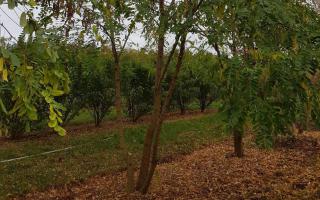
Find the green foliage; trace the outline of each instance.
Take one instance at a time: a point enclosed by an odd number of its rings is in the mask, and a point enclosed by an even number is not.
[[[230,130],[240,130],[248,119],[252,122],[257,136],[257,141],[261,146],[268,147],[272,146],[273,140],[278,134],[290,134],[290,126],[305,116],[309,116],[317,110],[318,95],[317,90],[312,80],[317,73],[319,66],[319,43],[315,40],[319,34],[319,18],[317,14],[306,6],[294,1],[284,1],[280,0],[274,1],[229,1],[221,0],[211,7],[216,12],[216,16],[209,15],[212,10],[207,11],[207,22],[208,29],[213,31],[208,37],[209,42],[221,53],[220,57],[222,64],[220,71],[221,75],[222,101],[224,105],[223,110],[228,116],[228,122]],[[313,119],[318,119],[314,113]]]
[[[204,111],[214,101],[219,97],[219,92],[218,88],[219,80],[219,74],[218,72],[220,63],[218,62],[218,58],[210,53],[202,50],[194,54],[187,55],[186,57],[184,70],[189,71],[190,75],[190,79],[192,79],[194,83],[194,87],[196,88],[195,97],[198,99],[201,111]]]
[[[152,87],[154,78],[150,68],[153,66],[149,64],[146,59],[149,55],[144,53],[136,52],[129,52],[124,55],[123,60],[122,80],[123,82],[123,95],[126,101],[127,113],[130,119],[135,122],[143,115],[151,111],[153,100],[153,92]]]
[[[99,48],[92,44],[92,45],[81,46],[79,45],[75,48],[73,45],[64,47],[68,50],[64,54],[71,80],[71,92],[59,100],[66,106],[65,119],[65,123],[67,123],[80,113],[78,112],[84,108],[88,108],[92,113],[96,126],[98,126],[110,110],[111,107],[114,103],[114,89],[113,66],[112,61],[109,56],[103,53]]]
[[[20,17],[20,25],[24,28],[24,32],[20,39],[19,43],[15,46],[2,45],[0,49],[0,72],[2,75],[0,81],[0,101],[1,107],[0,111],[1,117],[1,132],[5,132],[10,134],[14,137],[21,134],[24,126],[26,131],[30,131],[30,123],[39,119],[38,106],[39,102],[46,102],[48,114],[48,126],[61,135],[65,135],[65,131],[60,125],[62,122],[62,112],[63,108],[59,103],[55,101],[56,97],[60,96],[69,91],[68,85],[69,81],[68,76],[61,65],[57,62],[58,56],[55,47],[51,45],[50,41],[45,33],[38,25],[31,15],[23,12]],[[8,0],[7,3],[9,9],[13,9],[19,4],[29,4],[33,6],[35,2],[32,0],[21,2],[20,1]],[[19,127],[13,129],[12,119],[16,119],[19,123]],[[24,43],[26,34],[29,34],[28,42]],[[10,97],[9,101],[3,99]],[[1,0],[0,4],[4,3]]]
[[[195,80],[192,77],[191,71],[190,71],[186,68],[184,68],[184,69],[180,74],[173,97],[173,102],[174,106],[178,106],[179,109],[181,114],[185,114],[185,113],[188,108],[188,106],[196,96],[197,90],[198,89],[195,84]]]
[[[111,108],[114,104],[114,83],[112,77],[113,73],[111,73],[111,65],[109,62],[107,65],[103,65],[99,67],[93,65],[92,67],[96,67],[92,69],[88,75],[86,99],[88,108],[92,111],[96,126],[99,126],[102,120],[103,120],[107,113],[109,113]]]
[[[1,96],[2,108],[1,110],[3,129],[10,129],[9,135],[15,136],[18,132],[20,134],[23,132],[24,126],[26,131],[30,131],[30,123],[33,121],[39,120],[38,112],[40,102],[46,102],[49,121],[48,126],[56,131],[61,135],[65,134],[64,129],[58,124],[62,124],[62,112],[63,108],[59,103],[55,101],[56,97],[60,96],[69,90],[68,85],[69,81],[68,76],[64,71],[60,64],[56,62],[57,56],[56,51],[49,46],[49,42],[40,38],[36,38],[31,42],[25,44],[21,41],[17,46],[10,47],[10,51],[2,47],[0,56],[3,61],[2,67],[2,81],[0,82],[2,95]],[[20,122],[20,126],[15,129],[13,128],[12,119],[15,119]],[[27,44],[29,51],[24,51]],[[46,52],[42,50],[46,48]]]

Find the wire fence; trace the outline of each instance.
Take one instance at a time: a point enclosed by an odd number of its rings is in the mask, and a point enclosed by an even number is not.
[[[88,143],[77,145],[69,146],[64,148],[58,149],[53,150],[44,152],[37,154],[28,155],[19,157],[17,157],[9,159],[1,160],[0,163],[6,163],[28,159],[36,157],[48,155],[60,152],[68,151],[81,147],[89,145],[94,145],[97,143],[95,142],[88,142]],[[111,140],[112,136],[105,138],[102,140],[103,142]]]

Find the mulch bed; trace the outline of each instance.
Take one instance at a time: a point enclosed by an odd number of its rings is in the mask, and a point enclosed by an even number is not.
[[[43,192],[33,192],[20,199],[149,199],[222,199],[220,200],[232,199],[236,200],[247,199],[256,200],[273,199],[320,200],[320,132],[310,132],[300,136],[295,140],[288,143],[282,143],[272,150],[263,150],[255,148],[251,141],[246,141],[245,158],[237,158],[228,156],[233,149],[231,139],[220,142],[169,163],[160,164],[157,168],[149,193],[144,196],[137,194],[127,195],[125,191],[125,173],[120,173],[93,177],[83,182],[80,182],[70,185],[55,187]]]

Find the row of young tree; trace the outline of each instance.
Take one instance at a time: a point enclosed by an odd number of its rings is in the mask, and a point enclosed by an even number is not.
[[[56,44],[60,65],[65,68],[70,80],[70,88],[68,93],[59,95],[55,100],[64,107],[62,114],[62,123],[66,125],[85,110],[90,110],[96,126],[99,126],[107,114],[111,112],[114,105],[114,100],[115,87],[113,75],[114,73],[114,67],[112,59],[111,50],[107,48],[102,49],[94,44],[69,44],[60,42]],[[140,51],[132,49],[124,52],[121,73],[121,81],[123,85],[121,93],[122,95],[124,112],[131,121],[135,122],[142,116],[150,113],[152,109],[152,105],[154,73],[153,67],[152,52]],[[190,103],[197,103],[202,112],[217,98],[218,94],[217,88],[212,80],[214,77],[214,71],[217,66],[216,58],[207,52],[192,54],[190,51],[185,58],[189,61],[182,70],[180,76],[177,80],[177,87],[173,95],[170,110],[180,110],[181,115],[185,113]],[[41,129],[43,128],[47,121],[46,116],[49,112],[45,109],[46,103],[36,96],[32,99],[36,101],[35,108],[38,112],[39,116],[37,120],[30,120],[28,116],[20,117],[18,113],[1,116],[2,125],[7,128],[6,134],[13,138],[17,138],[28,132]],[[37,64],[41,57],[42,52],[34,50],[37,48],[36,43],[28,45],[28,55],[24,55],[25,47],[25,43],[22,39],[16,44],[7,47],[20,58],[23,56],[30,61],[37,57]],[[2,103],[5,108],[12,107],[12,93],[7,90],[2,90],[1,94],[4,100]],[[167,81],[163,86],[163,90],[170,84]]]
[[[160,0],[156,1],[140,0],[109,0],[105,1],[93,0],[69,1],[54,0],[30,1],[29,6],[42,6],[39,20],[34,20],[31,13],[21,15],[21,24],[29,35],[26,49],[33,45],[37,45],[40,54],[33,58],[25,56],[31,52],[25,51],[19,60],[14,52],[3,48],[0,69],[3,81],[0,86],[13,97],[5,107],[2,95],[0,103],[3,113],[31,120],[37,120],[39,111],[36,107],[40,100],[46,102],[49,118],[48,125],[62,135],[66,133],[59,124],[63,122],[63,107],[58,99],[63,99],[62,95],[69,92],[66,68],[68,62],[72,63],[72,70],[68,69],[71,78],[79,76],[71,84],[71,93],[63,101],[68,102],[71,107],[82,105],[73,96],[100,96],[87,103],[93,109],[105,108],[97,100],[105,103],[114,99],[118,122],[122,124],[123,112],[122,93],[128,95],[126,99],[134,111],[136,98],[152,94],[146,103],[152,106],[152,119],[147,130],[138,178],[135,185],[130,154],[125,144],[123,128],[119,130],[121,147],[128,165],[128,191],[147,192],[157,164],[159,137],[165,114],[174,99],[183,111],[192,94],[197,94],[203,108],[217,98],[222,104],[219,114],[224,117],[229,131],[234,136],[235,156],[243,157],[243,137],[245,133],[245,124],[250,121],[259,144],[265,147],[271,147],[275,139],[280,135],[290,135],[292,124],[298,124],[305,129],[310,122],[319,123],[319,55],[320,43],[319,16],[310,1],[286,0],[265,1],[261,0]],[[80,50],[67,52],[58,58],[57,45],[51,42],[48,35],[53,17],[65,22],[63,28],[65,35],[69,41],[73,39],[72,34],[78,35],[76,40],[84,43],[91,38],[100,48],[88,45],[74,48]],[[142,32],[151,48],[145,52],[126,51],[128,40],[138,26],[143,28]],[[187,45],[192,43],[192,38],[199,38],[203,43],[193,55],[188,51]],[[147,83],[152,92],[139,88],[140,81]],[[107,93],[116,93],[105,98],[97,94],[103,90]],[[215,55],[204,51],[204,46],[215,50]],[[18,1],[7,1],[9,7],[13,9]],[[76,26],[81,26],[79,33],[73,31]],[[131,73],[140,74],[131,79]],[[88,94],[82,90],[90,87]],[[99,118],[103,112],[98,112],[96,117]],[[73,111],[69,111],[66,116],[71,115]],[[83,87],[83,80],[87,86]]]

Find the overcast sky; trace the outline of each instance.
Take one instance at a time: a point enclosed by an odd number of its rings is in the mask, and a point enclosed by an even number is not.
[[[14,10],[10,10],[7,5],[1,5],[0,8],[0,24],[3,23],[3,24],[13,36],[13,37],[18,38],[19,34],[22,32],[22,28],[19,25],[19,19],[20,14],[26,10],[26,8],[22,7],[15,8]],[[141,37],[141,34],[137,33],[133,33],[130,39],[130,43],[134,43],[139,45],[138,48],[144,47],[146,43],[143,37]],[[1,37],[10,38],[10,34],[1,26],[0,27],[0,35]]]
[[[22,31],[22,27],[19,26],[19,22],[20,16],[21,13],[27,10],[25,7],[17,7],[13,10],[8,9],[8,6],[5,4],[0,6],[0,24],[3,23],[3,24],[13,36],[14,38],[18,38],[19,35]],[[129,39],[129,44],[128,42],[127,48],[135,48],[139,49],[145,47],[146,43],[146,42],[140,31],[137,31],[133,33]],[[0,25],[0,37],[10,38],[10,34],[2,27]],[[174,37],[167,37],[167,41],[170,45],[171,44],[173,43]],[[189,40],[196,41],[196,37],[191,35],[189,35]],[[195,46],[199,46],[201,44],[199,44]],[[137,27],[140,28],[141,31],[141,27]]]
[[[19,25],[19,17],[21,13],[26,9],[21,7],[20,7],[13,10],[8,9],[7,5],[1,5],[0,8],[0,24],[3,23],[3,24],[14,37],[17,38],[21,32],[22,30],[22,29]],[[0,26],[0,36],[8,38],[11,36],[4,30],[4,28]]]

